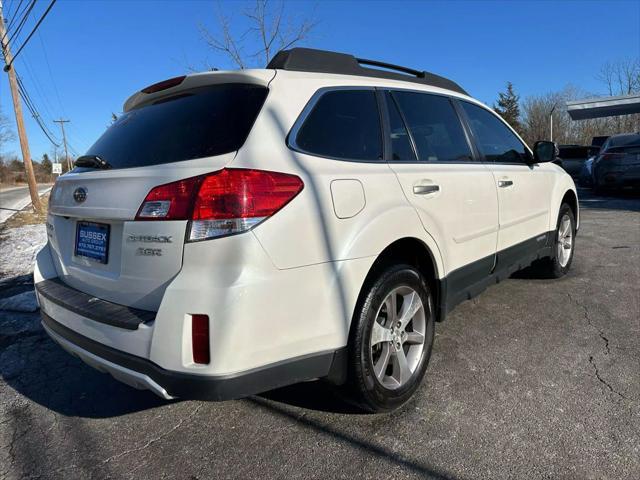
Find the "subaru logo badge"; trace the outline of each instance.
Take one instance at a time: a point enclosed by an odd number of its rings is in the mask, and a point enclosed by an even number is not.
[[[83,187],[80,187],[76,188],[73,194],[73,198],[77,203],[81,203],[85,201],[87,196],[87,189]]]

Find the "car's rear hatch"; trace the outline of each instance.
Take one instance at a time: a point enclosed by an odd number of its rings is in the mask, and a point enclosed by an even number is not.
[[[610,164],[622,167],[628,167],[640,165],[640,142],[636,145],[630,145],[618,147],[613,147],[607,150],[604,156],[606,160],[610,162]]]
[[[255,71],[244,74],[221,73],[189,76],[170,87],[136,94],[125,105],[126,111],[78,161],[74,170],[58,179],[51,193],[47,227],[51,249],[58,274],[62,281],[78,290],[115,303],[145,310],[157,310],[167,285],[181,269],[187,220],[144,221],[135,218],[149,191],[158,186],[222,169],[231,161],[247,137],[267,95],[267,85],[274,72]]]

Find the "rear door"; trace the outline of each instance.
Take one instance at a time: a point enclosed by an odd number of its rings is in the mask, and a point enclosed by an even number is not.
[[[492,174],[485,166],[475,160],[469,140],[452,101],[446,96],[416,92],[395,90],[384,92],[390,135],[390,164],[401,184],[406,197],[416,209],[427,232],[434,237],[440,248],[446,271],[451,281],[450,288],[460,290],[488,276],[494,264],[498,225],[498,209],[496,191]]]
[[[499,222],[500,226],[497,245],[499,267],[505,267],[504,263],[510,264],[544,244],[549,223],[551,197],[556,166],[549,164],[537,164],[531,165],[526,162],[531,155],[522,141],[493,113],[484,108],[466,101],[459,101],[470,125],[477,146],[484,161],[493,174],[499,200]]]
[[[77,163],[73,171],[58,178],[52,191],[47,224],[49,242],[58,274],[62,281],[81,291],[119,304],[150,310],[158,309],[165,287],[181,269],[187,220],[144,221],[135,218],[151,188],[222,169],[232,160],[237,150],[244,142],[267,95],[267,88],[258,85],[226,83],[183,90],[126,112],[102,136]]]

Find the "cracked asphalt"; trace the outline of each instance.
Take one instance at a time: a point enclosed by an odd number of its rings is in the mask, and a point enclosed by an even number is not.
[[[640,198],[597,199],[581,191],[584,210],[571,274],[560,280],[540,279],[534,268],[526,270],[458,307],[444,324],[438,325],[434,352],[424,384],[413,400],[398,412],[386,415],[366,415],[356,412],[320,382],[308,383],[237,401],[210,403],[187,401],[164,402],[148,392],[135,391],[94,370],[62,351],[42,333],[37,314],[0,315],[0,478],[183,478],[188,479],[263,478],[438,478],[442,479],[513,478],[640,479]]]

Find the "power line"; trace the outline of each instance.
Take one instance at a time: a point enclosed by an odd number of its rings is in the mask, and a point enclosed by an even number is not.
[[[42,132],[55,147],[59,147],[60,143],[55,136],[43,121],[44,119],[32,98],[29,94],[21,77],[16,74],[17,90],[25,105],[36,123]],[[10,41],[17,38],[25,24],[37,0],[31,0],[20,12],[20,8],[24,0],[20,0],[13,14],[10,24],[14,22],[17,18],[21,18],[15,30],[11,32]],[[43,92],[39,83],[35,77],[26,57],[21,57],[24,66],[49,116],[53,119],[53,114],[49,107],[53,108]],[[53,0],[43,14],[19,49],[16,55],[20,52],[31,38],[53,6],[56,0]],[[14,55],[10,62],[5,68],[5,70],[11,67],[16,57]],[[48,60],[49,59],[45,57],[52,80],[53,78]],[[45,56],[44,46],[39,30],[38,33]],[[3,39],[8,36],[8,28],[4,33]],[[59,95],[54,83],[60,104]]]
[[[45,46],[45,44],[42,39],[42,36],[40,32],[38,32],[38,37],[40,42],[50,78],[54,89],[58,103],[62,113],[66,115],[64,107],[57,86],[50,64]]]
[[[24,26],[36,3],[36,0],[31,0],[31,2],[25,5],[24,9],[20,13],[21,18],[14,31],[12,32],[10,38],[9,35],[10,31],[7,27],[5,34],[5,37],[9,37],[12,41],[18,36]],[[6,41],[9,43],[9,40]]]
[[[25,23],[29,15],[35,6],[36,0],[32,0],[29,4],[25,5],[25,7],[21,13],[22,17],[14,32],[6,43],[8,44],[12,43],[12,40],[16,38],[19,34]],[[6,40],[9,35],[9,28],[13,26],[10,24],[6,29],[5,33],[2,39],[3,41]]]
[[[33,35],[42,22],[50,11],[57,0],[52,0],[51,2],[30,33],[14,55],[11,62],[4,67],[6,68],[10,68],[15,59],[26,45]]]
[[[24,167],[29,189],[32,204],[36,213],[42,213],[42,206],[39,195],[27,136],[22,112],[21,97],[18,86],[16,71],[8,67],[7,71],[10,90],[13,103],[16,122]],[[4,16],[1,2],[0,5],[0,34],[3,38],[0,42],[4,59],[6,64],[10,64],[13,59],[9,44],[4,42],[6,31]]]
[[[24,101],[36,122],[45,135],[52,143],[56,144],[55,136],[53,134],[46,126],[42,120],[42,115],[38,112],[37,108],[22,85],[19,88],[19,92]]]
[[[54,136],[50,130],[46,126],[42,121],[42,117],[38,111],[36,107],[26,90],[20,76],[16,76],[17,80],[19,93],[28,109],[32,115],[34,119],[42,131],[52,144],[56,146],[60,145],[52,138]]]
[[[31,84],[35,89],[35,93],[40,100],[41,105],[45,111],[43,113],[47,114],[51,119],[55,117],[53,104],[49,100],[45,92],[44,88],[38,78],[35,74],[27,55],[25,54],[20,59],[25,70],[31,82]]]
[[[7,26],[7,30],[9,30],[12,26],[14,21],[18,16],[18,12],[24,0],[19,0],[19,2],[15,10],[12,15],[11,19],[8,21]]]

